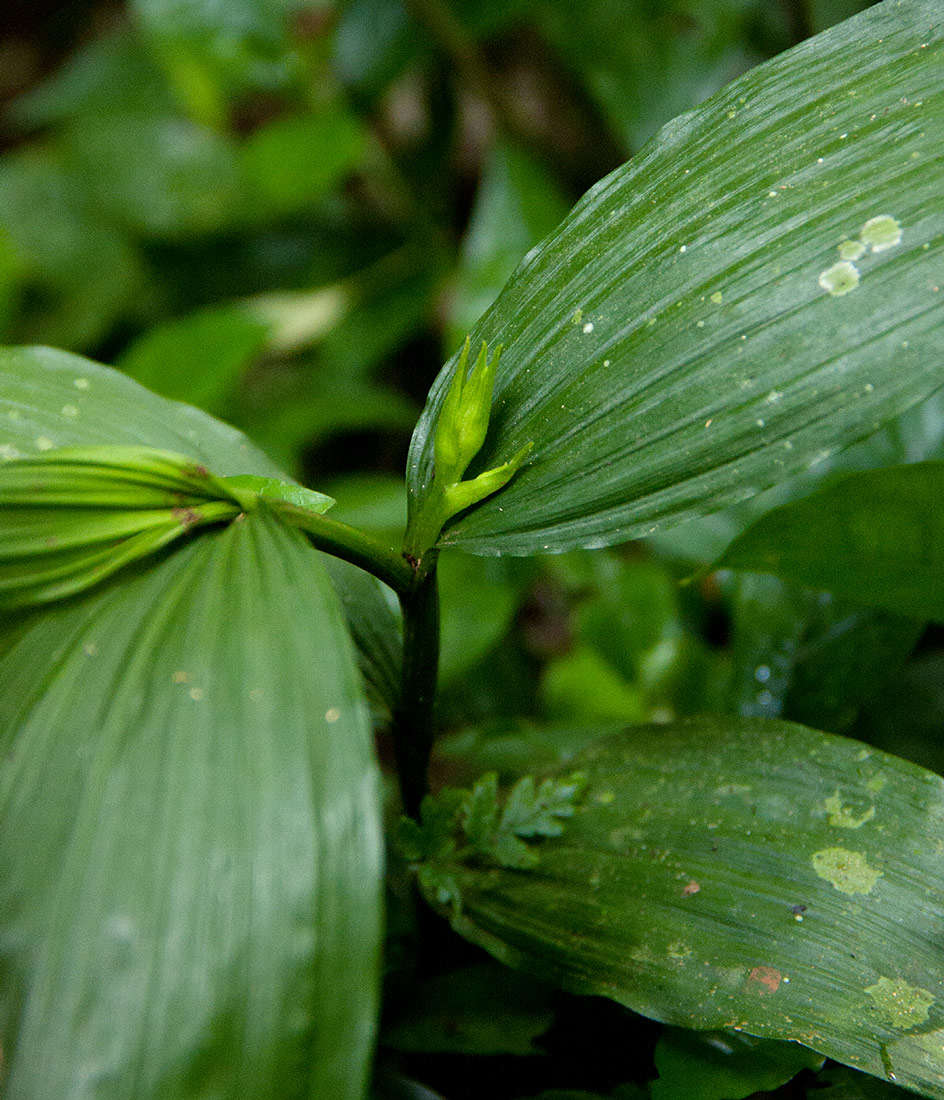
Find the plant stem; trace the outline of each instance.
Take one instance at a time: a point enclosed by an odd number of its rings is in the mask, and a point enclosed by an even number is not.
[[[393,731],[394,749],[404,812],[417,818],[422,800],[428,790],[428,767],[434,732],[433,712],[438,672],[439,646],[439,600],[434,549],[425,554],[426,569],[412,590],[400,595],[403,617],[403,647],[401,695],[393,716]]]
[[[394,590],[402,598],[415,587],[415,572],[399,550],[387,546],[356,528],[326,517],[286,507],[278,509],[279,513],[288,523],[303,530],[317,548],[351,563],[371,573]]]

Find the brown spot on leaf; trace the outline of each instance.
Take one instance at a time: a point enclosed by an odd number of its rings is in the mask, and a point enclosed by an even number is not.
[[[751,969],[748,974],[746,984],[749,989],[762,995],[777,992],[782,979],[780,971],[774,968],[765,966],[759,966]]]
[[[687,897],[695,894],[699,892],[701,888],[697,881],[691,880],[682,888],[682,896]]]
[[[186,530],[200,522],[200,514],[192,508],[186,507],[176,507],[171,511],[174,517]]]

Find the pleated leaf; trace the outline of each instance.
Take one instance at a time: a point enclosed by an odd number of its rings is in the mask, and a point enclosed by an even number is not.
[[[134,1100],[362,1097],[377,1007],[381,856],[376,777],[360,686],[334,594],[305,538],[262,510],[219,530],[203,532],[149,568],[23,621],[3,649],[0,665],[0,1030],[8,1100],[82,1096]]]
[[[743,75],[695,110],[667,125],[633,160],[591,189],[556,232],[530,252],[472,334],[472,343],[504,344],[489,435],[468,476],[503,464],[528,442],[535,444],[527,464],[505,488],[448,523],[439,543],[478,553],[530,553],[612,543],[636,537],[751,495],[871,431],[942,385],[939,351],[944,318],[944,32],[938,0],[887,1]],[[433,431],[457,361],[454,356],[438,379],[412,441],[407,477],[414,512],[433,487]]]
[[[228,488],[199,464],[175,454],[147,448],[118,447],[72,448],[60,449],[0,464],[0,609],[23,607],[71,596],[95,584],[132,561],[144,558],[200,526],[235,518],[244,509],[256,506],[253,493]]]
[[[767,572],[923,620],[944,620],[944,463],[928,462],[852,474],[811,496],[780,507],[764,515],[729,546],[716,566]]]
[[[780,721],[708,718],[668,727],[637,727],[595,743],[566,762],[567,775],[577,767],[588,778],[584,799],[560,836],[532,844],[540,863],[530,872],[449,863],[420,879],[434,886],[447,876],[462,908],[447,910],[457,930],[505,962],[578,992],[606,995],[648,1016],[691,1029],[736,1028],[757,1036],[798,1041],[822,1054],[936,1098],[944,1097],[944,779],[911,764],[856,742]]]
[[[284,483],[282,471],[240,432],[196,408],[158,396],[119,372],[79,356],[47,348],[0,348],[0,463],[46,454],[56,449],[75,446],[126,445],[178,452],[208,466],[216,475],[243,480],[230,482],[230,488],[258,490],[272,506],[321,512],[331,498]],[[362,623],[387,623],[391,617],[380,583],[365,575],[342,586],[342,602],[370,679],[390,680],[389,657],[381,644],[371,641]]]

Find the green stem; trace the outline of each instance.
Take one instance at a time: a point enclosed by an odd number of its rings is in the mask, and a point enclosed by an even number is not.
[[[428,768],[434,733],[434,707],[438,670],[439,648],[439,601],[436,572],[435,551],[429,551],[426,556],[426,571],[412,590],[401,594],[401,606],[403,614],[403,648],[401,697],[393,716],[393,731],[394,748],[404,812],[417,818],[422,800],[428,790]]]
[[[415,587],[415,572],[400,550],[389,547],[356,528],[327,517],[287,506],[277,509],[286,522],[303,530],[317,548],[349,562],[371,573],[394,590],[401,598]]]

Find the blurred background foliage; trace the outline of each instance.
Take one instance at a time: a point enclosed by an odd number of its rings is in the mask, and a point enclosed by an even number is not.
[[[199,406],[242,427],[291,474],[339,499],[335,515],[394,540],[406,519],[402,473],[411,429],[439,366],[495,296],[523,255],[558,223],[585,188],[632,155],[662,125],[743,71],[868,5],[859,0],[249,0],[6,0],[0,17],[0,328],[2,343],[49,343],[114,364],[155,391]],[[765,577],[703,570],[757,511],[805,490],[831,471],[944,456],[944,400],[931,400],[872,438],[759,499],[643,543],[534,561],[443,555],[442,739],[434,764],[438,780],[461,782],[489,767],[508,777],[557,762],[609,725],[705,712],[782,716],[861,738],[944,771],[944,632]],[[495,1032],[495,971],[484,980],[476,974],[431,1039],[430,1013],[393,1010],[384,1043],[399,1052],[407,1076],[377,1087],[390,1096],[436,1096],[409,1079],[411,1052],[423,1052],[424,1082],[437,1084],[430,1050],[520,1057],[549,1025],[547,992],[513,993],[522,1018]],[[571,1059],[575,1087],[599,1087],[598,1095],[632,1097],[651,1060],[615,1059],[609,1041],[625,1027],[626,1012],[611,1004],[578,1010],[556,1001],[557,1023],[540,1042],[557,1056],[546,1087],[559,1087]],[[445,1072],[453,1095],[518,1095],[495,1058]],[[661,1096],[690,1096],[691,1051]],[[388,966],[396,995],[398,904],[391,899]],[[435,1006],[456,995],[428,990]]]

